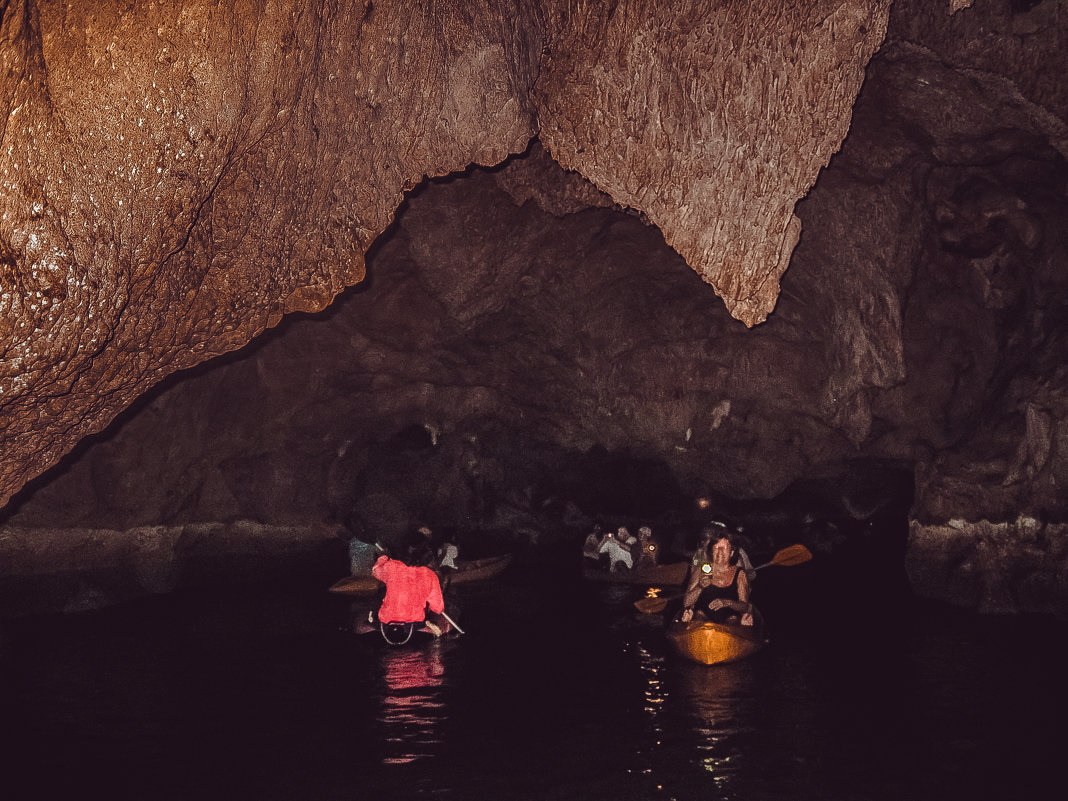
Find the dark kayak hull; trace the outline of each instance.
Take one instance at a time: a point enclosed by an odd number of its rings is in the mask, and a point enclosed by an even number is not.
[[[459,560],[457,571],[439,577],[452,585],[491,579],[503,572],[511,563],[513,557],[511,553],[477,560]],[[329,587],[329,592],[355,596],[367,596],[375,594],[383,585],[376,578],[369,576],[346,576]]]
[[[442,580],[449,580],[452,584],[488,580],[500,575],[511,563],[513,559],[513,554],[504,554],[502,555],[475,560],[457,560],[457,571],[441,574]]]
[[[583,571],[583,578],[590,581],[612,583],[620,583],[647,586],[679,586],[685,582],[688,572],[689,562],[676,562],[639,570],[627,570],[611,571],[600,568],[585,567]]]

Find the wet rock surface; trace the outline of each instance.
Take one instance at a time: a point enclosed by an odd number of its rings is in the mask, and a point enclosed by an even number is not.
[[[906,569],[913,584],[923,588],[927,596],[991,614],[1033,613],[1052,614],[1064,618],[1068,612],[1063,600],[1068,589],[1068,537],[1064,523],[1048,523],[1032,517],[1021,516],[1013,520],[995,523],[957,518],[940,525],[926,525],[913,520],[909,537]]]

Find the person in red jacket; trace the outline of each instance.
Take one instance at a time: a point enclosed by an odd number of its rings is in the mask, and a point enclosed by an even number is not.
[[[439,617],[437,622],[430,618],[444,615],[444,601],[438,577],[429,567],[391,558],[383,553],[372,566],[372,575],[385,584],[385,595],[378,611],[378,621],[384,624],[422,624],[437,636],[445,631],[448,623]]]

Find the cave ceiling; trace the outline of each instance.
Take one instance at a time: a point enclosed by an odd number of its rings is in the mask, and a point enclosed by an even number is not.
[[[0,498],[5,499],[165,376],[242,346],[290,313],[318,311],[364,275],[365,252],[389,225],[406,192],[423,180],[525,151],[534,135],[562,166],[579,172],[622,205],[640,210],[746,326],[766,319],[801,229],[794,210],[845,136],[867,62],[883,40],[890,3],[833,0],[700,3],[605,2],[335,3],[180,2],[171,4],[24,1],[2,6],[0,95],[5,109],[1,170],[0,412],[4,421]]]

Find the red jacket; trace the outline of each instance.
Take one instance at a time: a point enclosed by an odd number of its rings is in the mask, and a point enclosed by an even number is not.
[[[379,610],[379,620],[385,623],[406,622],[422,622],[425,618],[427,604],[431,611],[441,615],[445,609],[438,576],[429,567],[412,567],[384,555],[379,557],[372,568],[372,575],[386,585],[386,594]]]

